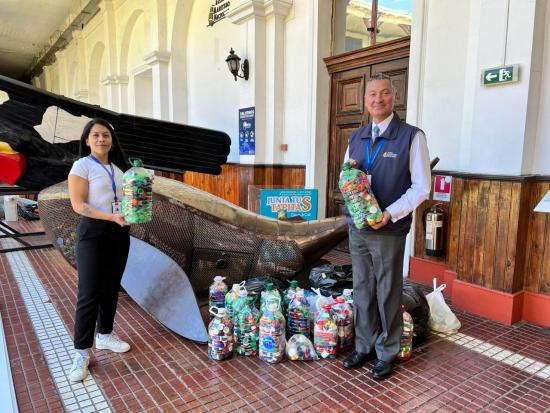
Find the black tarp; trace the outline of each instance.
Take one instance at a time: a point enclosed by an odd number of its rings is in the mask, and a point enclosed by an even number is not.
[[[48,92],[0,75],[0,90],[8,94],[9,100],[0,105],[0,141],[6,142],[15,150],[22,153],[28,160],[27,173],[16,183],[28,189],[40,189],[66,179],[69,169],[78,155],[78,140],[66,143],[51,143],[43,139],[33,127],[42,123],[42,118],[46,110],[52,106],[64,110],[74,116],[85,116],[89,118],[101,117],[113,125],[122,146],[128,156],[142,158],[145,167],[163,171],[176,172],[192,171],[216,175],[221,173],[221,166],[226,162],[231,142],[229,136],[223,132],[197,127],[114,112],[94,105],[84,103]],[[76,139],[80,138],[80,131]]]

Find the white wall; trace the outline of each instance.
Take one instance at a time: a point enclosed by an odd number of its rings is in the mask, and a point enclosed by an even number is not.
[[[534,23],[537,0],[509,0],[509,14],[507,0],[465,0],[458,2],[451,0],[415,0],[413,10],[413,43],[411,49],[411,76],[410,81],[413,86],[409,91],[409,106],[416,104],[417,108],[411,112],[408,120],[424,129],[427,135],[431,156],[441,157],[439,169],[478,173],[518,175],[524,172],[523,157],[525,139],[529,139],[527,113],[532,83],[536,81],[531,72]],[[505,64],[520,64],[520,82],[512,84],[484,88],[481,83],[481,69],[499,66]],[[531,93],[531,100],[538,100],[537,96]]]
[[[280,142],[288,144],[288,152],[280,153],[280,160],[284,164],[304,165],[307,151],[309,137],[307,133],[308,126],[308,114],[310,107],[309,99],[313,97],[309,92],[312,80],[311,64],[310,59],[314,57],[311,52],[315,46],[312,35],[313,30],[311,16],[313,6],[311,1],[296,1],[291,16],[287,19],[285,45],[285,69],[284,73],[285,89],[284,135]],[[280,146],[273,149],[280,152]]]
[[[232,46],[242,60],[241,64],[247,56],[247,51],[239,48],[240,31],[238,26],[234,25],[227,19],[223,19],[211,27],[207,27],[207,20],[211,2],[198,0],[193,3],[187,36],[187,75],[188,109],[187,124],[225,131],[231,137],[232,145],[228,162],[238,162],[239,158],[238,137],[238,125],[239,91],[243,86],[244,79],[239,79],[235,83],[225,61]],[[173,41],[174,46],[178,43]]]

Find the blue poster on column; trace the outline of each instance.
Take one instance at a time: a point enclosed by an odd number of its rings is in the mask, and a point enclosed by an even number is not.
[[[255,107],[245,108],[239,109],[239,155],[255,155],[255,142],[256,138],[255,131]]]
[[[282,209],[286,211],[288,219],[294,216],[300,216],[308,221],[317,219],[318,199],[318,189],[262,189],[260,192],[260,214],[269,217],[277,219],[277,211]]]

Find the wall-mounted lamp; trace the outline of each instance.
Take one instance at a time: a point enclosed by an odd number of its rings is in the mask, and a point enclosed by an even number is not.
[[[231,47],[230,53],[226,60],[226,62],[230,71],[234,77],[236,82],[238,77],[243,78],[248,81],[249,75],[249,64],[246,58],[241,66],[239,61],[241,60],[239,56],[235,54],[234,50]],[[240,67],[242,70],[242,75],[239,74]]]

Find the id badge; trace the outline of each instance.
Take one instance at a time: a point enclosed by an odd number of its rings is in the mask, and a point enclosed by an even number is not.
[[[121,214],[122,210],[121,209],[121,202],[119,201],[115,202],[112,202],[112,213],[115,214]]]
[[[372,175],[370,174],[368,174],[367,177],[369,185],[370,187],[372,184]]]

